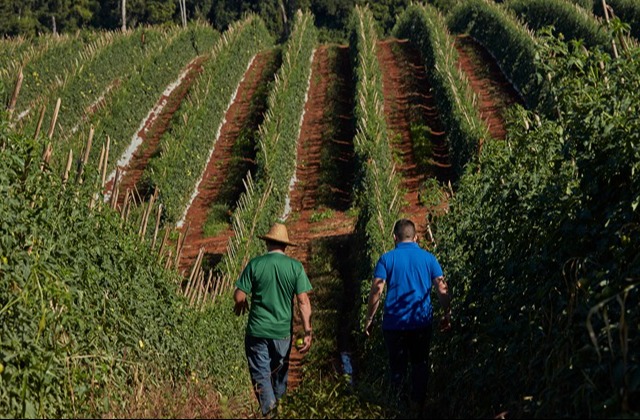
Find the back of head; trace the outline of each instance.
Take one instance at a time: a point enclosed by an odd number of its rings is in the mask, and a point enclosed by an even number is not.
[[[411,220],[407,219],[398,219],[394,225],[393,233],[398,241],[402,241],[413,240],[416,234],[416,230],[415,225]]]

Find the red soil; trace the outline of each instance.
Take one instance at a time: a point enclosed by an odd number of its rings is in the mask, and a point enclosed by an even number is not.
[[[225,116],[225,122],[221,129],[219,138],[215,144],[214,153],[208,165],[205,169],[198,193],[187,212],[183,232],[188,228],[187,234],[179,265],[180,270],[190,271],[202,247],[205,255],[221,255],[226,252],[228,241],[233,235],[233,231],[230,226],[213,237],[205,237],[204,228],[211,204],[215,202],[220,192],[221,187],[232,162],[232,148],[249,114],[252,97],[259,85],[264,82],[261,76],[268,62],[270,52],[257,54],[240,85],[234,101],[229,108]]]
[[[395,169],[402,179],[402,185],[406,192],[404,197],[405,203],[401,211],[405,216],[413,220],[419,233],[426,234],[428,214],[431,210],[419,202],[420,188],[429,177],[436,177],[443,181],[451,180],[451,168],[448,159],[448,149],[445,132],[426,78],[425,70],[419,55],[406,40],[389,39],[379,42],[377,52],[383,79],[384,110],[386,117],[388,133],[391,146],[400,159]],[[426,125],[431,132],[433,156],[432,162],[423,168],[418,165],[414,152],[411,130],[412,123]]]
[[[510,106],[516,103],[523,104],[521,97],[506,78],[493,58],[486,49],[476,42],[472,37],[465,35],[458,35],[455,40],[455,46],[459,55],[459,66],[468,77],[472,88],[478,96],[480,116],[487,122],[492,137],[496,139],[504,139],[506,135],[504,116],[505,110]]]
[[[336,200],[323,201],[319,189],[323,183],[321,153],[323,148],[329,147],[329,141],[344,147],[339,154],[331,155],[333,159],[349,161],[353,154],[349,155],[349,144],[352,144],[352,134],[347,131],[332,131],[335,121],[331,110],[336,108],[331,105],[336,98],[329,96],[329,87],[335,80],[329,57],[329,46],[323,45],[316,50],[312,66],[311,79],[304,117],[298,142],[297,155],[296,182],[290,194],[291,214],[287,223],[290,238],[299,245],[287,248],[287,253],[302,262],[305,268],[309,267],[312,254],[313,241],[330,237],[347,235],[353,232],[355,219],[344,212],[347,206],[339,201],[349,194],[342,187],[335,185],[328,185]],[[300,382],[300,369],[303,356],[294,347],[292,351],[289,378],[289,389],[295,388]],[[337,47],[338,59],[348,62],[348,47]],[[311,218],[323,211],[331,211],[331,217],[315,221]],[[301,321],[296,317],[294,324],[294,333],[302,330]],[[314,298],[312,293],[312,308]]]
[[[196,78],[202,70],[202,64],[205,57],[197,57],[188,64],[186,69],[187,71],[185,76],[179,85],[168,96],[163,94],[156,104],[166,103],[159,115],[150,115],[142,129],[137,133],[143,140],[142,144],[138,148],[132,157],[127,168],[121,168],[123,170],[119,184],[119,189],[120,193],[117,199],[117,208],[122,208],[127,190],[135,191],[143,173],[149,161],[156,152],[161,138],[168,127],[172,117],[179,107],[183,99]],[[111,191],[115,180],[111,180],[105,187],[105,191]]]

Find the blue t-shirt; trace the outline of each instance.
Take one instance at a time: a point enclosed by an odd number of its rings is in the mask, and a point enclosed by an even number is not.
[[[443,275],[441,267],[434,255],[423,249],[415,242],[399,242],[394,249],[385,253],[379,258],[374,271],[374,278],[380,278],[386,282],[387,289],[385,301],[382,328],[386,330],[407,330],[425,327],[432,323],[433,313],[431,298],[432,280]]]

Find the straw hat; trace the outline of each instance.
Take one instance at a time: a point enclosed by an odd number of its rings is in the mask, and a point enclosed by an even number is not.
[[[268,233],[264,235],[260,235],[257,237],[264,240],[268,240],[292,246],[297,246],[297,244],[289,241],[286,225],[279,223],[275,223],[270,229]]]

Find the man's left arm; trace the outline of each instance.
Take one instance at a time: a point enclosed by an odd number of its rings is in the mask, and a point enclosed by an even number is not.
[[[441,321],[440,327],[441,331],[445,331],[451,328],[451,298],[449,292],[448,286],[444,276],[440,276],[436,278],[435,277],[434,282],[435,287],[439,300],[440,304],[444,311],[443,319]]]
[[[371,336],[374,317],[379,305],[381,299],[385,284],[385,280],[375,277],[372,282],[368,300],[368,305],[366,321],[365,326],[365,334],[368,336]]]

